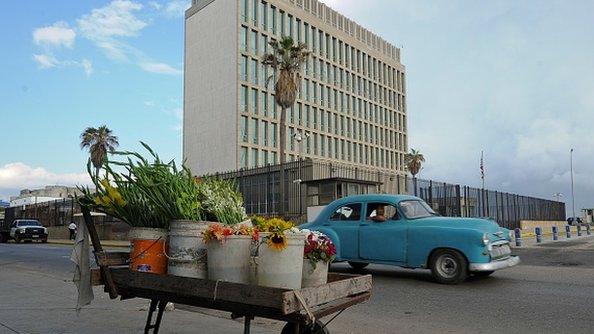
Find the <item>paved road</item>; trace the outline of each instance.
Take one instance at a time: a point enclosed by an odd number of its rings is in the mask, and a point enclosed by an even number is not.
[[[498,272],[486,279],[472,279],[458,286],[443,286],[432,282],[428,271],[399,269],[385,266],[371,266],[365,271],[374,275],[374,294],[370,302],[345,311],[338,319],[328,326],[333,333],[594,333],[594,238],[584,239],[514,250],[522,259],[521,266]],[[96,290],[96,299],[91,308],[82,311],[79,319],[72,310],[75,300],[71,279],[71,265],[68,261],[69,248],[62,246],[0,244],[0,333],[141,333],[145,313],[138,310],[145,304],[139,301],[114,302],[109,300],[100,290]],[[162,333],[241,333],[241,324],[227,319],[215,318],[213,313],[202,314],[178,310],[165,314]],[[254,333],[279,333],[280,324],[268,321],[257,321]],[[345,264],[335,264],[332,269],[338,271],[350,271]],[[98,321],[93,318],[94,313],[110,321]],[[101,330],[100,324],[107,326]],[[76,324],[78,318],[82,324]]]

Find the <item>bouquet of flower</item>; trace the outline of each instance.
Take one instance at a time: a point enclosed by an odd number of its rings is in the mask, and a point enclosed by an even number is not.
[[[202,234],[203,241],[206,243],[210,241],[217,240],[223,244],[229,236],[239,235],[246,236],[252,236],[253,240],[258,240],[259,237],[258,230],[246,224],[226,225],[218,223],[214,223],[209,225],[208,227]]]
[[[252,217],[252,224],[257,228],[259,232],[270,233],[266,238],[266,244],[275,251],[283,251],[288,245],[286,234],[291,233],[300,233],[299,229],[296,228],[292,222],[284,220],[280,218],[274,218],[268,219],[261,217]]]
[[[305,243],[304,254],[304,259],[308,259],[312,265],[315,270],[318,261],[323,261],[327,263],[331,262],[335,259],[336,255],[336,248],[330,238],[324,234],[316,231],[312,231],[304,230],[307,234]]]

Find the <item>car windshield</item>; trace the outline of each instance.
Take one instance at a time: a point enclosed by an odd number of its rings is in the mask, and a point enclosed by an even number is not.
[[[23,221],[19,221],[17,224],[17,226],[21,227],[28,226],[41,226],[41,225],[38,221],[34,220],[27,220]]]
[[[433,216],[439,215],[431,209],[428,204],[423,201],[415,200],[409,200],[407,201],[402,201],[398,204],[404,215],[409,219],[423,218]]]

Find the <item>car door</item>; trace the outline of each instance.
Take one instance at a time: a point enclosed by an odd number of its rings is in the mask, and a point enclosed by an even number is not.
[[[14,235],[15,237],[18,222],[16,221],[12,223],[10,230],[10,237],[14,238]]]
[[[395,205],[391,203],[383,202],[370,202],[365,204],[365,218],[360,222],[359,237],[359,254],[362,259],[373,261],[380,261],[405,263],[407,255],[407,241],[408,227],[405,219],[402,219]],[[383,207],[383,213],[381,212]]]
[[[324,221],[322,225],[326,226],[333,230],[337,235],[340,241],[340,257],[343,259],[357,259],[359,251],[358,248],[358,233],[362,210],[362,203],[349,203],[338,206],[331,212],[329,217]]]

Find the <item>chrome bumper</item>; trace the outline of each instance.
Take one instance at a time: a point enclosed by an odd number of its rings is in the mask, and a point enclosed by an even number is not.
[[[469,263],[469,271],[493,271],[503,269],[514,266],[520,263],[520,258],[517,256],[510,256],[509,258],[501,260],[492,261],[488,263]]]

